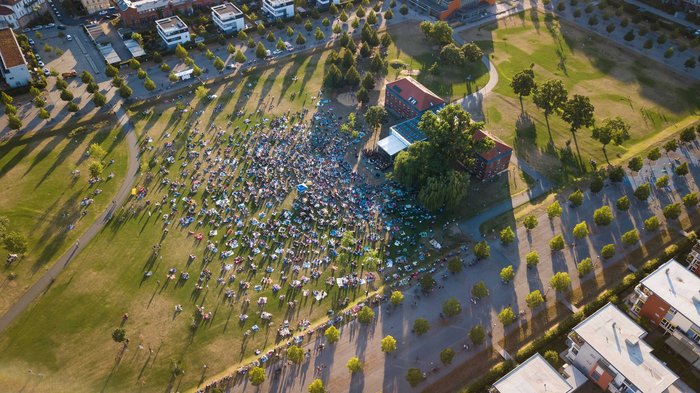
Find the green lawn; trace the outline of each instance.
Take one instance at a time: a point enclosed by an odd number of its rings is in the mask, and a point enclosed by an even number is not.
[[[659,132],[699,112],[700,98],[694,93],[700,86],[689,86],[688,81],[669,72],[660,65],[613,47],[605,40],[591,36],[567,24],[560,26],[558,21],[549,19],[538,13],[534,22],[530,14],[523,14],[502,20],[481,30],[462,33],[464,39],[476,41],[491,57],[499,73],[499,81],[493,93],[485,99],[484,112],[488,128],[513,146],[519,156],[554,179],[561,181],[569,180],[572,159],[566,152],[566,145],[572,138],[567,125],[557,114],[550,116],[552,146],[543,114],[532,102],[531,97],[523,97],[524,112],[509,85],[511,77],[516,73],[533,65],[537,82],[541,83],[549,79],[561,79],[571,94],[588,95],[596,109],[595,116],[598,123],[607,117],[620,116],[630,123],[632,138],[621,146],[608,146],[608,155],[611,161],[624,154],[638,144],[656,138]],[[601,164],[605,162],[601,145],[590,137],[590,130],[581,129],[577,138],[583,161],[587,163],[591,158]],[[570,148],[575,151],[573,140]]]
[[[439,48],[433,48],[420,31],[417,24],[413,25],[403,24],[400,29],[395,28],[388,30],[395,44],[387,50],[389,63],[398,62],[406,65],[406,70],[419,70],[419,75],[413,77],[448,102],[454,101],[474,92],[488,82],[489,77],[487,68],[481,61],[465,66],[453,66],[441,64],[439,57]],[[393,81],[401,75],[401,68],[390,67],[389,79]],[[441,72],[437,75],[430,75],[427,71],[436,61],[440,66]]]
[[[0,285],[3,295],[0,299],[0,312],[4,313],[19,296],[44,273],[45,269],[80,236],[111,201],[126,171],[126,147],[119,129],[111,129],[103,122],[90,131],[69,139],[66,131],[55,131],[19,137],[0,145],[0,182],[4,185],[0,190],[0,214],[10,219],[10,230],[17,230],[29,238],[29,251],[18,263],[10,265],[2,263],[2,277]],[[98,143],[108,152],[104,162],[114,159],[116,164],[105,169],[104,178],[111,172],[115,173],[114,179],[89,186],[88,181],[89,174],[88,167],[90,160],[83,156],[92,143]],[[81,198],[94,197],[94,204],[87,209],[87,215],[81,218]],[[73,179],[71,171],[80,170],[80,175]],[[17,274],[14,280],[7,279],[10,273]],[[98,189],[103,190],[99,196],[93,193]],[[74,229],[68,230],[68,224],[75,224]]]

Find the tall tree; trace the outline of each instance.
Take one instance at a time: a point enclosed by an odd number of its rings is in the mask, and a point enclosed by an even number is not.
[[[597,140],[602,144],[605,158],[607,163],[610,164],[606,150],[606,145],[612,142],[617,145],[622,143],[630,138],[630,126],[626,121],[619,117],[615,117],[604,120],[602,126],[593,128],[592,137]]]
[[[594,106],[590,103],[590,99],[587,97],[579,95],[575,95],[563,105],[562,119],[570,124],[570,131],[572,135],[577,152],[579,164],[583,167],[583,165],[576,136],[576,132],[583,127],[591,127],[594,123]]]
[[[533,100],[536,106],[542,110],[543,110],[550,139],[550,142],[553,142],[550,126],[548,120],[549,115],[558,110],[561,109],[566,102],[568,93],[561,80],[547,80],[546,82],[534,89]]]
[[[522,98],[525,96],[529,96],[536,87],[536,84],[534,78],[534,71],[531,69],[525,69],[515,74],[510,82],[510,86],[515,94],[518,94],[521,106],[521,112],[524,112],[523,102]]]

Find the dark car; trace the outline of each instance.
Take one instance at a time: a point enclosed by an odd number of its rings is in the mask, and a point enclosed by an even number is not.
[[[60,30],[66,30],[66,26],[62,25],[57,25],[57,29]]]

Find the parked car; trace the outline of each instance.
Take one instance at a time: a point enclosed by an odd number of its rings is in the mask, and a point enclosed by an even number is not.
[[[232,63],[228,64],[227,67],[228,69],[232,69],[232,70],[236,69],[236,65]]]
[[[43,61],[39,61],[37,62],[38,66],[42,67],[46,66],[45,65]]]
[[[45,66],[43,69],[43,74],[48,77],[49,75],[50,77],[50,72]]]
[[[66,34],[66,38],[68,41],[72,41],[73,39],[73,38],[69,33],[67,36]]]
[[[35,43],[33,39],[28,39],[28,41],[30,45],[34,45]]]
[[[98,15],[107,15],[108,13],[108,12],[103,10],[103,11],[98,12]]]
[[[61,74],[64,79],[72,78],[77,76],[77,74],[76,70],[72,69],[74,70],[72,70],[68,72],[64,72]]]
[[[59,30],[66,30],[66,26],[62,25],[58,25],[57,28]]]
[[[278,55],[278,54],[282,53],[282,50],[277,49],[276,48],[273,52],[274,55]]]
[[[42,56],[39,54],[35,54],[35,58],[37,61],[41,61],[42,60]]]

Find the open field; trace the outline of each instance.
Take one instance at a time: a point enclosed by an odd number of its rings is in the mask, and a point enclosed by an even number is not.
[[[39,277],[55,258],[65,251],[109,204],[126,172],[126,150],[120,130],[110,128],[107,122],[95,124],[94,128],[72,138],[67,137],[68,130],[31,134],[10,140],[0,146],[0,180],[4,186],[0,189],[0,215],[9,217],[11,230],[16,230],[27,236],[29,244],[27,255],[18,262],[11,265],[2,263],[2,280],[0,284],[3,294],[0,300],[0,312],[4,313],[15,300]],[[88,184],[90,159],[84,155],[92,143],[98,143],[107,153],[104,162],[114,159],[115,163],[105,168],[103,177],[107,178],[110,172],[115,173],[115,178],[92,185]],[[86,209],[79,204],[83,198],[94,198],[94,203]],[[81,175],[74,177],[70,174],[74,170],[79,170]],[[17,274],[14,280],[7,279],[10,273]],[[94,195],[97,189],[103,190],[99,195]],[[80,215],[82,211],[86,212],[85,216]],[[69,230],[71,223],[75,227]]]
[[[568,125],[555,114],[550,117],[552,147],[543,114],[534,104],[531,97],[523,97],[523,113],[518,98],[508,85],[514,74],[532,65],[538,84],[550,79],[561,79],[571,94],[587,95],[596,109],[595,119],[599,122],[608,117],[620,116],[630,123],[632,138],[621,146],[608,146],[608,156],[611,160],[635,150],[636,145],[652,145],[661,131],[667,128],[681,130],[672,126],[678,122],[688,123],[688,118],[699,114],[700,100],[694,92],[699,86],[689,86],[687,81],[669,72],[656,63],[611,46],[608,41],[597,39],[573,26],[553,20],[540,13],[522,13],[481,29],[461,33],[464,39],[477,41],[496,65],[500,78],[494,92],[485,99],[484,112],[488,128],[513,146],[520,157],[555,180],[562,181],[570,179],[571,174],[567,169],[561,170],[562,165],[559,159],[571,138]],[[592,139],[588,129],[578,131],[578,144],[585,164],[592,159],[600,164],[605,162],[600,143]],[[661,139],[669,137],[668,133],[662,133]]]

